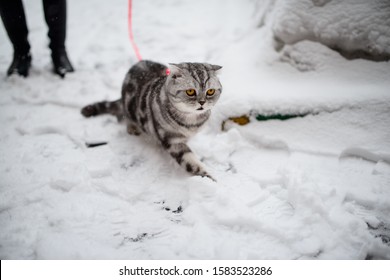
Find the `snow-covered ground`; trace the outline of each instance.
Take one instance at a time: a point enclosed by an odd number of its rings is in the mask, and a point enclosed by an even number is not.
[[[136,60],[127,34],[127,1],[68,0],[68,52],[77,71],[62,80],[50,73],[51,64],[45,25],[40,1],[24,1],[30,32],[29,38],[32,45],[33,67],[27,79],[4,76],[13,52],[4,30],[0,27],[0,259],[341,259],[390,258],[390,62],[359,59],[349,60],[344,57],[346,53],[362,53],[384,58],[389,52],[389,23],[390,5],[387,0],[365,1],[311,0],[225,1],[134,0],[134,34],[143,57],[164,63],[188,61],[216,63],[224,67],[221,78],[225,91],[205,128],[191,140],[190,145],[218,181],[189,176],[162,150],[142,137],[129,136],[124,126],[108,115],[86,120],[79,113],[81,107],[95,101],[118,98],[125,73]],[[287,120],[256,121],[256,115],[297,114],[306,116]],[[228,118],[249,115],[251,123],[239,127]],[[87,142],[109,142],[102,146],[87,149]],[[343,55],[329,48],[344,49]]]

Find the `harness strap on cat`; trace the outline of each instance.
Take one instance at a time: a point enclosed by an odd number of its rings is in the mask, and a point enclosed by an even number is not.
[[[137,46],[134,39],[132,27],[132,0],[129,0],[128,3],[128,29],[129,37],[130,41],[135,53],[138,60],[141,61],[142,59],[141,55]]]

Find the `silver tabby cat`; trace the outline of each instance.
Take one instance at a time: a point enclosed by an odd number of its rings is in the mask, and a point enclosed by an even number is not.
[[[207,172],[200,161],[196,157],[188,146],[187,141],[208,119],[212,109],[221,95],[222,87],[216,72],[223,67],[204,63],[190,63],[170,64],[170,74],[167,76],[167,67],[161,64],[150,61],[143,60],[133,66],[128,72],[123,83],[121,99],[111,102],[104,101],[84,107],[81,112],[85,117],[89,117],[107,113],[114,115],[120,120],[126,119],[128,133],[137,135],[144,133],[152,137],[188,172],[194,175],[205,176],[214,180]]]

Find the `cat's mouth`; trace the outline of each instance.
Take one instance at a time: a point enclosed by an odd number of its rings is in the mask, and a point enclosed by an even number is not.
[[[198,111],[205,110],[203,109],[205,108],[201,107],[197,109]]]

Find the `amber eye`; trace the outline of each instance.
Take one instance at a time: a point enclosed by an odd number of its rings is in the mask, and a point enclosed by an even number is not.
[[[215,93],[215,89],[210,89],[208,90],[207,90],[206,94],[207,92],[207,95],[211,96]]]
[[[196,93],[195,89],[188,89],[187,91],[186,89],[186,94],[189,96],[194,96]]]

